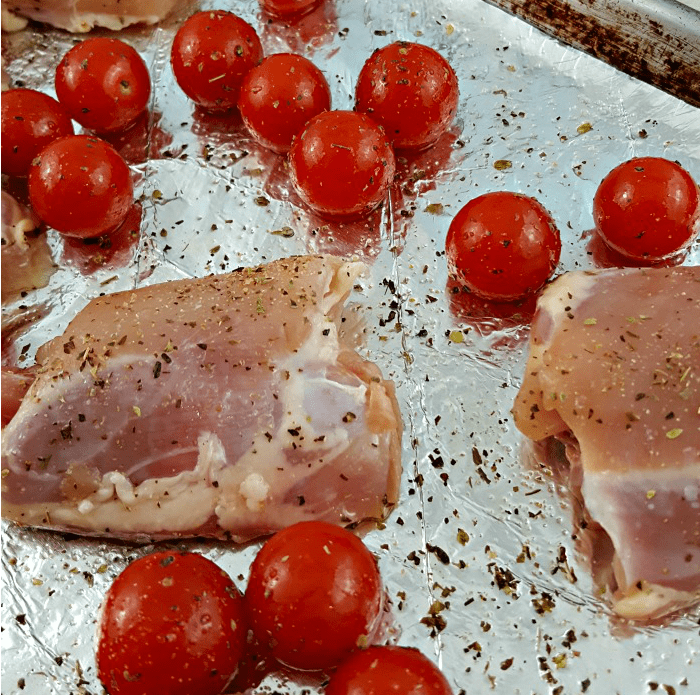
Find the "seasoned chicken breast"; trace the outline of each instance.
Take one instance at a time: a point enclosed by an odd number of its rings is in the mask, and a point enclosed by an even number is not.
[[[612,542],[613,607],[621,616],[637,619],[657,617],[700,598],[700,267],[676,268],[610,270],[568,273],[555,281],[541,296],[532,328],[529,356],[524,380],[513,409],[516,426],[535,442],[554,436],[566,441],[574,488],[580,493],[591,520],[601,526]]]
[[[52,259],[45,235],[37,235],[29,234],[40,226],[40,221],[33,211],[20,203],[3,189],[2,194],[2,217],[1,274],[1,296],[3,302],[16,298],[21,292],[45,286],[56,267]]]
[[[309,518],[346,524],[383,516],[396,501],[400,468],[401,419],[392,383],[384,380],[377,366],[361,358],[339,332],[342,307],[364,265],[330,256],[295,257],[223,275],[167,283],[94,299],[69,325],[63,335],[40,349],[38,375],[4,432],[2,463],[2,515],[26,524],[104,536],[156,538],[184,536],[221,536],[243,541]]]
[[[71,32],[82,33],[90,31],[94,27],[102,27],[113,30],[119,30],[127,26],[138,23],[155,24],[169,14],[176,4],[176,0],[2,0],[3,30],[8,31],[21,29],[24,25],[20,18],[26,18],[51,25]]]

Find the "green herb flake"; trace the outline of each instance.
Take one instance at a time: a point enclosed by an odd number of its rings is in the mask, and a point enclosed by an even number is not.
[[[273,235],[281,236],[285,238],[290,238],[294,236],[294,231],[290,226],[285,226],[277,230],[272,230],[270,233]]]

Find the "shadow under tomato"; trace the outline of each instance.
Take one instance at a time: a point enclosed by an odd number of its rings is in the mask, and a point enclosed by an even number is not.
[[[594,228],[584,232],[581,238],[588,241],[586,245],[586,252],[597,268],[622,268],[661,267],[673,267],[682,264],[688,253],[687,248],[658,261],[647,262],[630,259],[608,246]]]
[[[293,683],[295,692],[298,688],[303,692],[312,692],[321,691],[335,667],[324,671],[302,671],[287,667],[276,660],[269,647],[258,641],[250,630],[245,654],[241,662],[236,677],[226,689],[224,693],[231,694],[267,692],[278,692],[277,688]],[[387,644],[395,642],[401,631],[397,628],[391,599],[385,588],[380,618],[369,637],[369,644]],[[368,523],[367,529],[376,528],[376,523]],[[362,536],[361,532],[357,535]]]
[[[31,208],[28,191],[28,177],[12,176],[7,176],[3,175],[2,188],[5,192],[12,196],[19,204],[29,208]]]
[[[266,185],[265,181],[275,177],[277,171],[285,161],[284,157],[263,146],[256,141],[245,126],[238,109],[231,109],[225,112],[210,112],[195,106],[193,117],[192,131],[201,143],[201,150],[199,154],[211,166],[223,168],[236,165],[236,175],[260,177],[263,182],[260,187]],[[274,192],[270,191],[271,198],[280,199]]]
[[[255,690],[262,685],[264,681],[272,681],[277,688],[285,683],[292,683],[298,687],[306,687],[314,691],[321,688],[328,679],[328,675],[324,672],[308,672],[294,670],[279,663],[272,655],[268,647],[259,642],[252,637],[247,646],[246,651],[236,676],[230,685],[226,688],[225,693],[238,693],[259,692]]]
[[[238,109],[232,108],[228,110],[219,112],[208,111],[196,105],[193,111],[193,117],[192,132],[197,136],[216,143],[236,141],[247,132]]]
[[[311,11],[305,14],[286,18],[276,18],[261,10],[258,16],[261,26],[259,34],[266,55],[282,51],[303,54],[310,57],[316,49],[331,43],[338,30],[337,15],[334,0],[321,0],[320,4]]]
[[[408,199],[414,198],[418,195],[436,188],[436,177],[445,170],[454,150],[460,146],[458,139],[459,133],[458,129],[452,128],[443,133],[434,144],[427,148],[418,151],[400,150],[396,151],[396,169],[395,180],[401,193]]]
[[[339,256],[348,257],[356,255],[368,263],[378,256],[382,248],[382,228],[385,223],[381,205],[366,217],[355,220],[345,220],[341,221],[325,219],[312,213],[309,219],[309,227],[306,232],[308,245],[311,251],[319,253],[327,253]]]
[[[483,299],[470,291],[456,280],[450,276],[446,285],[446,293],[449,299],[449,307],[452,314],[457,321],[478,328],[481,334],[486,334],[496,331],[530,324],[534,316],[537,300],[539,293],[532,294],[521,300],[510,302],[497,302]]]
[[[173,141],[172,134],[165,131],[160,127],[162,113],[144,111],[128,129],[118,132],[112,133],[94,134],[113,146],[126,162],[131,165],[141,164],[150,159],[160,158],[163,152]],[[92,131],[85,130],[86,133],[93,134]]]
[[[349,256],[356,255],[367,261],[376,258],[382,247],[382,230],[386,224],[383,204],[362,218],[344,220],[324,217],[314,212],[302,201],[291,182],[288,161],[285,156],[266,150],[267,154],[261,160],[266,165],[260,173],[264,195],[272,199],[287,203],[304,214],[295,214],[294,229],[289,232],[304,238],[309,252],[316,253],[327,253],[339,256]]]
[[[142,208],[141,203],[134,203],[123,223],[112,233],[89,239],[82,239],[71,237],[63,237],[63,245],[62,262],[72,265],[78,269],[82,275],[90,275],[99,270],[126,267],[133,259],[140,235]]]
[[[459,146],[458,129],[452,129],[445,132],[431,147],[415,152],[401,150],[396,152],[396,171],[391,191],[392,201],[392,221],[395,237],[395,244],[400,248],[401,242],[406,236],[411,220],[418,208],[418,199],[437,188],[437,178],[446,171],[453,152]]]

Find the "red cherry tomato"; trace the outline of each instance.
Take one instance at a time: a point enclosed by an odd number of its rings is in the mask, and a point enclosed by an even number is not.
[[[56,100],[45,94],[32,89],[14,89],[3,92],[1,104],[1,167],[4,174],[23,176],[27,174],[31,162],[44,147],[57,138],[74,133],[73,126],[70,118],[61,105]]]
[[[298,17],[308,13],[321,4],[325,0],[259,0],[261,6],[264,12],[272,17],[281,18]]]
[[[675,162],[655,157],[643,157],[630,160],[619,165],[604,178],[596,192],[593,205],[593,212],[596,228],[605,242],[613,249],[629,259],[650,262],[657,261],[688,246],[700,230],[700,195],[696,184],[688,172]]]
[[[77,44],[65,54],[56,69],[55,86],[58,99],[73,119],[85,127],[100,133],[115,132],[128,128],[146,108],[151,93],[151,82],[147,66],[139,54],[133,47],[118,39],[99,37],[85,40]]]
[[[331,677],[325,691],[325,695],[452,695],[452,690],[446,678],[432,662],[416,649],[396,646],[372,646],[365,650],[355,653],[342,663]]]
[[[346,529],[324,522],[301,522],[276,533],[263,545],[252,564],[245,596],[248,609],[249,623],[257,639],[270,647],[273,656],[281,662],[294,668],[308,670],[322,670],[334,666],[371,636],[378,623],[382,607],[382,593],[381,580],[375,559],[359,538]]]
[[[38,216],[52,228],[68,236],[84,237],[95,237],[115,230],[125,219],[133,202],[133,188],[129,167],[111,145],[96,137],[85,135],[71,135],[56,140],[43,149],[29,169],[28,188],[30,201]]]
[[[242,81],[246,73],[263,59],[262,45],[253,27],[233,13],[221,10],[199,12],[193,15],[180,27],[173,41],[171,52],[171,63],[176,80],[187,96],[203,108],[214,111],[223,111],[236,106]]]
[[[97,653],[98,676],[109,695],[150,695],[154,693],[173,695],[219,695],[235,674],[244,651],[247,631],[243,598],[230,577],[214,563],[195,553],[160,551],[133,561],[116,579],[106,594],[99,630]]]
[[[514,301],[535,292],[542,287],[553,272],[559,260],[561,248],[559,233],[551,217],[542,205],[534,199],[520,194],[508,192],[493,192],[477,197],[465,205],[453,219],[447,234],[446,251],[451,273],[473,292],[482,298],[499,301]]]
[[[360,217],[369,213],[385,199],[395,174],[395,156],[382,128],[366,115],[348,111],[327,111],[312,118],[303,132],[294,140],[289,155],[291,179],[299,195],[306,204],[321,215],[339,218]]]
[[[314,116],[330,108],[331,94],[329,86],[322,72],[308,59],[297,54],[280,53],[265,57],[262,62],[248,72],[243,81],[238,104],[243,121],[258,142],[269,149],[281,153],[289,150],[293,137],[301,132],[308,121]]]
[[[401,40],[376,50],[362,67],[356,86],[355,109],[369,115],[384,127],[388,137],[396,149],[421,149],[432,145],[447,129],[456,113],[459,95],[458,82],[455,72],[447,60],[431,47]]]

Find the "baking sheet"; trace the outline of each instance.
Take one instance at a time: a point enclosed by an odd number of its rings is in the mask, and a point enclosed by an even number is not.
[[[700,106],[700,42],[697,38],[700,33],[700,2],[693,0],[678,2],[674,0],[569,0],[487,0],[569,45],[579,48],[625,72],[696,106]]]
[[[377,556],[392,604],[393,640],[419,647],[442,667],[456,693],[565,694],[699,693],[700,687],[699,608],[660,625],[638,626],[620,623],[599,598],[573,536],[572,506],[566,491],[546,469],[523,460],[523,443],[508,413],[521,379],[532,307],[487,306],[454,289],[447,276],[443,244],[451,218],[471,197],[492,190],[513,190],[537,197],[554,216],[564,239],[558,271],[605,266],[610,260],[592,235],[591,201],[599,180],[616,164],[635,155],[656,155],[678,160],[700,181],[700,109],[562,44],[482,0],[330,1],[295,26],[267,22],[254,2],[188,3],[155,29],[127,29],[120,36],[137,47],[148,63],[155,87],[143,140],[133,133],[128,144],[142,209],[140,232],[108,249],[65,244],[50,230],[47,238],[59,268],[46,287],[5,308],[6,313],[35,309],[40,318],[15,333],[3,359],[29,365],[38,346],[61,329],[95,295],[172,279],[216,273],[297,253],[324,251],[365,258],[371,269],[352,299],[367,327],[364,351],[396,384],[405,425],[401,502],[383,527],[370,531],[364,539]],[[400,177],[381,213],[369,223],[332,224],[302,210],[289,186],[283,159],[256,146],[236,119],[198,114],[175,84],[168,63],[170,41],[178,24],[196,8],[231,8],[258,29],[267,54],[287,50],[305,53],[324,70],[332,89],[334,108],[352,108],[353,86],[363,62],[373,49],[400,38],[422,42],[437,48],[454,65],[460,81],[460,104],[455,126],[433,149],[400,163]],[[112,580],[130,559],[154,549],[21,529],[2,522],[2,694],[102,693],[94,667],[94,639],[99,603]],[[3,38],[4,63],[13,80],[51,92],[50,73],[59,58],[78,38],[57,30],[31,28]],[[256,547],[194,541],[178,544],[202,552],[228,570],[242,589]],[[320,692],[317,685],[271,676],[257,692]],[[683,263],[698,264],[700,245],[696,240]]]

